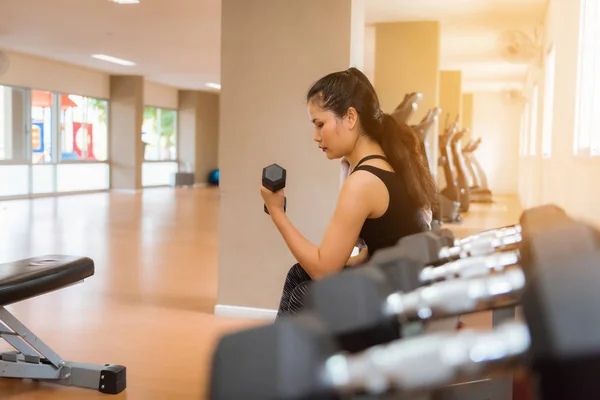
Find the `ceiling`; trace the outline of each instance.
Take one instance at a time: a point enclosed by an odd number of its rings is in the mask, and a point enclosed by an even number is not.
[[[219,82],[220,60],[221,0],[142,0],[140,5],[120,5],[103,0],[0,0],[0,48],[12,50],[58,60],[113,73],[144,74],[148,80],[181,88],[204,90],[209,82]],[[501,59],[495,46],[495,40],[505,28],[519,28],[529,33],[542,22],[547,0],[366,0],[366,24],[386,21],[439,20],[442,28],[441,53],[442,69],[463,69],[464,91],[501,90],[521,85],[528,66],[509,64]],[[93,59],[90,54],[105,54],[137,62],[136,67],[124,67]]]
[[[445,70],[463,70],[463,92],[521,90],[529,64],[514,64],[506,62],[499,53],[496,41],[502,32],[509,29],[517,29],[523,31],[533,39],[544,19],[548,0],[371,0],[365,0],[369,5],[366,11],[366,19],[368,24],[380,22],[429,20],[439,20],[441,29],[441,68]]]
[[[111,73],[142,74],[149,80],[181,88],[204,89],[207,82],[219,82],[220,61],[221,0],[141,0],[141,4],[121,5],[104,0],[0,0],[0,47],[98,69]],[[90,54],[104,54],[136,62],[136,68],[124,67],[91,58]]]

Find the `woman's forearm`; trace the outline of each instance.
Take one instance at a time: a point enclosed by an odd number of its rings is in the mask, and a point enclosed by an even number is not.
[[[297,230],[283,210],[273,210],[271,216],[273,221],[283,238],[289,249],[297,261],[302,267],[313,279],[322,276],[324,271],[321,265],[318,247],[313,244],[309,241]]]

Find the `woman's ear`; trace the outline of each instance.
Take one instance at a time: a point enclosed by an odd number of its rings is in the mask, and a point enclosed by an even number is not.
[[[346,118],[348,125],[348,129],[353,129],[356,125],[358,118],[358,114],[355,108],[353,107],[349,107],[346,114]]]

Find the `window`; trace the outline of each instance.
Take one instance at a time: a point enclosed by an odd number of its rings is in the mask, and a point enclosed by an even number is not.
[[[63,94],[41,90],[0,86],[0,197],[23,196],[89,190],[103,190],[109,188],[108,139],[108,117],[109,105],[107,100],[98,99],[75,95]],[[75,163],[68,161],[80,161]]]
[[[529,131],[530,106],[527,100],[521,116],[521,126],[519,148],[519,152],[521,157],[527,156],[529,151],[528,147]]]
[[[532,95],[532,105],[530,110],[529,123],[529,139],[528,154],[531,156],[535,156],[537,153],[537,141],[538,129],[539,107],[538,108],[539,100],[539,89],[537,84],[533,86]]]
[[[108,101],[99,99],[75,95],[62,95],[60,112],[61,132],[60,157],[61,161],[83,160],[88,161],[106,161],[108,149]]]
[[[153,107],[144,107],[144,118],[142,132],[142,140],[144,144],[144,160],[149,161],[157,161],[176,160],[177,156],[176,148],[177,130],[177,111]]]
[[[23,163],[27,163],[28,159],[27,151],[28,147],[25,127],[28,116],[28,109],[25,90],[6,86],[0,86],[0,162]]]
[[[553,115],[555,68],[555,46],[552,45],[546,56],[545,70],[544,93],[542,139],[542,158],[549,158],[551,154]]]
[[[53,118],[52,113],[55,96],[50,92],[35,90],[31,90],[31,160],[32,164],[39,164],[52,163],[53,159]]]
[[[596,156],[600,155],[600,107],[600,2],[596,0],[582,0],[580,14],[579,50],[578,61],[578,73],[575,126],[574,147],[574,155],[591,156]]]

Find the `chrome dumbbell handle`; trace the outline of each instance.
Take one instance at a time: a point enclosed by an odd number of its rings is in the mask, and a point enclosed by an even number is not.
[[[405,293],[399,292],[389,295],[384,305],[386,314],[396,316],[400,319],[417,319],[426,320],[430,318],[435,318],[458,315],[488,309],[492,307],[515,303],[520,299],[521,293],[525,286],[525,276],[521,268],[514,268],[500,274],[468,279],[463,279],[440,282],[430,286],[421,287],[411,292]]]
[[[527,325],[511,321],[490,332],[463,331],[454,333],[440,333],[399,340],[386,345],[375,346],[362,353],[351,355],[335,355],[326,361],[322,375],[326,384],[335,388],[341,393],[353,393],[364,390],[372,394],[381,394],[393,387],[408,392],[430,390],[454,383],[459,377],[480,378],[491,369],[504,368],[521,359],[530,348],[530,337]]]
[[[456,278],[469,278],[477,276],[487,275],[494,271],[498,272],[502,271],[507,267],[518,263],[519,259],[519,254],[516,250],[507,252],[495,253],[491,255],[464,258],[446,263],[440,266],[429,266],[424,268],[420,274],[420,282],[427,283],[443,280],[448,280]]]
[[[458,238],[454,240],[454,245],[457,246],[463,245],[467,243],[479,240],[485,240],[491,238],[498,238],[502,237],[516,234],[520,234],[522,230],[520,225],[517,225],[505,227],[487,231],[481,232],[474,235],[463,238]]]
[[[498,237],[490,237],[479,240],[474,240],[463,245],[451,247],[444,247],[438,252],[438,256],[440,259],[453,258],[455,257],[464,258],[472,256],[480,256],[492,254],[497,250],[502,249],[510,245],[518,243],[523,239],[521,233],[516,233],[514,234]]]

